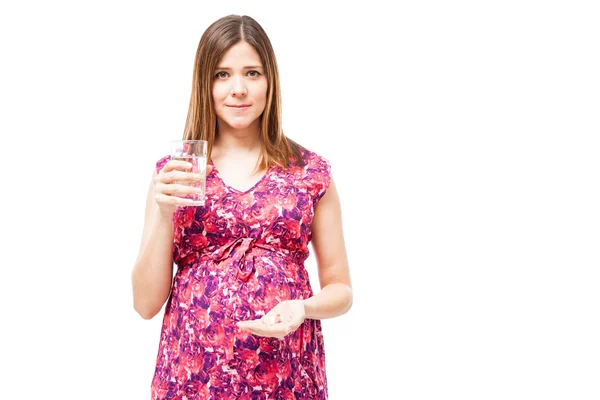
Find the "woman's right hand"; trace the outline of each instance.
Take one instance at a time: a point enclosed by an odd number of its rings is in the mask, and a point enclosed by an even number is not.
[[[192,164],[188,162],[177,160],[169,160],[160,171],[153,179],[154,187],[155,199],[159,207],[161,214],[172,216],[179,206],[191,206],[198,205],[198,201],[181,197],[186,195],[197,194],[201,192],[200,188],[190,185],[195,181],[197,182],[204,178],[199,174],[195,174],[191,172]],[[207,176],[212,169],[212,165],[207,165],[206,174]]]

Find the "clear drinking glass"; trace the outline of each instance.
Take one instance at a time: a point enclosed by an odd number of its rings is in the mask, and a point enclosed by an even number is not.
[[[188,185],[200,188],[200,193],[180,195],[181,197],[191,199],[198,202],[194,205],[201,206],[205,204],[206,175],[207,157],[207,148],[208,142],[204,140],[175,140],[170,142],[171,146],[171,150],[170,154],[172,159],[185,161],[192,164],[192,168],[191,172],[202,176],[201,180],[175,182],[181,184]]]

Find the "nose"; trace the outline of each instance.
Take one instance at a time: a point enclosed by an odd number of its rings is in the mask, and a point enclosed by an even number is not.
[[[233,85],[231,89],[231,95],[235,97],[236,96],[243,96],[247,94],[247,88],[244,79],[240,77],[233,79]]]

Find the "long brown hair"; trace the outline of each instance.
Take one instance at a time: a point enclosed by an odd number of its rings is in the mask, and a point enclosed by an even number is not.
[[[298,144],[285,136],[282,129],[281,95],[278,69],[275,55],[270,40],[261,26],[250,16],[229,15],[218,20],[211,24],[201,37],[195,57],[191,97],[183,136],[183,140],[208,140],[208,157],[210,158],[214,141],[217,133],[217,123],[212,96],[212,85],[217,65],[223,54],[232,46],[243,40],[255,48],[262,61],[268,83],[266,106],[261,116],[260,133],[262,143],[260,169],[267,169],[274,164],[287,168],[291,162],[295,165],[304,166]]]

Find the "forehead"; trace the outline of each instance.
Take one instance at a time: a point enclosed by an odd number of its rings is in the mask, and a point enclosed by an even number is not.
[[[241,67],[245,65],[262,66],[262,62],[258,53],[251,45],[244,41],[241,41],[229,48],[222,56],[217,66],[219,68],[230,68]]]

